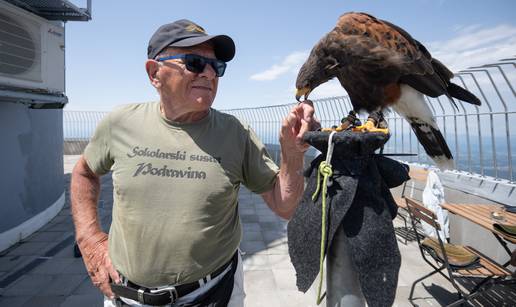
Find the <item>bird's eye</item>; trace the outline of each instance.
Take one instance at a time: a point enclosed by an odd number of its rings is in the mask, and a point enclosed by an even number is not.
[[[326,67],[327,70],[331,70],[339,66],[339,63],[335,63],[333,64],[328,64]]]

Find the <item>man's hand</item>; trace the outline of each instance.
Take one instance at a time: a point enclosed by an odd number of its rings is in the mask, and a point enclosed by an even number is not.
[[[303,136],[307,131],[314,130],[320,127],[320,123],[314,118],[314,109],[311,101],[305,101],[300,104],[294,106],[283,122],[280,132],[281,158],[280,171],[272,190],[261,194],[263,198],[269,207],[278,215],[286,219],[290,219],[298,205],[304,189],[304,179],[301,172],[303,167],[304,159],[304,153],[310,146],[303,142]]]
[[[79,245],[87,271],[94,285],[99,288],[104,295],[110,298],[114,298],[115,296],[110,287],[110,279],[120,284],[120,278],[117,272],[112,265],[108,252],[108,235],[103,232],[99,232],[99,233],[79,243]]]
[[[302,139],[304,134],[308,131],[315,130],[320,128],[320,123],[314,116],[314,108],[312,103],[310,100],[306,100],[292,108],[290,112],[283,121],[280,133],[280,142],[282,149],[289,153],[296,152],[304,153],[309,148],[308,144],[304,143]]]
[[[91,170],[83,157],[81,157],[72,171],[70,193],[72,215],[75,227],[76,239],[89,275],[94,285],[100,289],[104,295],[110,298],[115,297],[110,286],[110,278],[118,284],[120,280],[118,273],[113,267],[108,254],[108,235],[102,231],[97,215],[97,204],[100,194],[100,177]]]

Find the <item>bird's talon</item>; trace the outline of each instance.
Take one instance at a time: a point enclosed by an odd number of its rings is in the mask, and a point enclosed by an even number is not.
[[[374,129],[376,129],[374,122],[372,120],[368,120],[364,125],[357,126],[352,129],[353,132],[368,132]]]
[[[368,120],[364,125],[353,127],[352,130],[354,132],[360,132],[364,133],[369,132],[378,132],[386,134],[390,133],[389,132],[388,128],[377,128],[372,120]]]

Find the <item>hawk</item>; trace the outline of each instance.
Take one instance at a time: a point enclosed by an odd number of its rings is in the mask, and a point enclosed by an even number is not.
[[[403,29],[387,21],[381,20],[365,13],[349,12],[340,17],[335,28],[323,37],[313,48],[308,58],[299,71],[296,82],[296,98],[299,102],[302,95],[306,100],[310,92],[318,86],[336,77],[349,95],[353,108],[348,117],[342,120],[342,125],[335,130],[339,131],[351,128],[356,131],[374,131],[387,132],[386,125],[381,112],[389,106],[409,122],[415,134],[427,153],[441,169],[453,169],[453,157],[426,101],[424,95],[435,97],[446,95],[453,101],[452,97],[479,106],[481,101],[473,94],[450,81],[454,74],[437,59],[433,58],[425,46],[415,39]],[[356,112],[365,111],[370,113],[368,120],[364,125],[356,126]]]

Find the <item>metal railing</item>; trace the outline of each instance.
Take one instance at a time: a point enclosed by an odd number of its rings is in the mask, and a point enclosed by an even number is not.
[[[446,96],[435,98],[427,98],[431,109],[454,157],[457,169],[469,173],[492,177],[498,180],[504,179],[514,183],[516,176],[514,167],[516,163],[516,125],[511,125],[516,119],[516,94],[514,88],[516,81],[516,57],[457,72],[453,81],[471,91],[483,102],[480,108],[455,99],[456,109]],[[249,123],[265,144],[273,147],[278,145],[278,134],[282,120],[295,104],[289,104],[260,107],[222,110]],[[433,164],[417,140],[408,123],[392,110],[385,113],[391,132],[391,138],[385,148],[385,152],[398,153],[415,153],[414,157],[402,157],[405,161],[429,165]],[[92,112],[64,111],[64,127],[65,141],[86,140],[91,136],[98,121],[104,116],[107,112]],[[346,116],[351,109],[351,103],[348,96],[342,96],[314,100],[316,115],[325,127],[339,124],[342,117]]]
[[[65,141],[78,141],[89,140],[93,134],[98,123],[103,117],[110,112],[90,111],[66,111],[66,109],[63,113],[63,125],[64,137]]]
[[[483,103],[478,107],[455,99],[456,109],[450,99],[445,96],[435,98],[425,97],[452,152],[458,170],[501,179],[506,179],[513,183],[516,177],[514,166],[516,162],[516,125],[511,125],[516,119],[516,96],[514,88],[516,81],[516,58],[508,58],[498,62],[470,68],[457,73],[453,81],[475,94]],[[223,111],[234,115],[249,123],[266,144],[278,144],[278,133],[282,120],[294,105],[290,104],[253,108],[231,109]],[[385,113],[392,134],[384,152],[399,153],[414,153],[415,157],[402,157],[406,161],[429,165],[433,164],[417,140],[409,124],[395,112],[390,110]],[[343,96],[313,100],[317,115],[324,128],[339,124],[342,117],[346,116],[352,107],[349,97]]]

